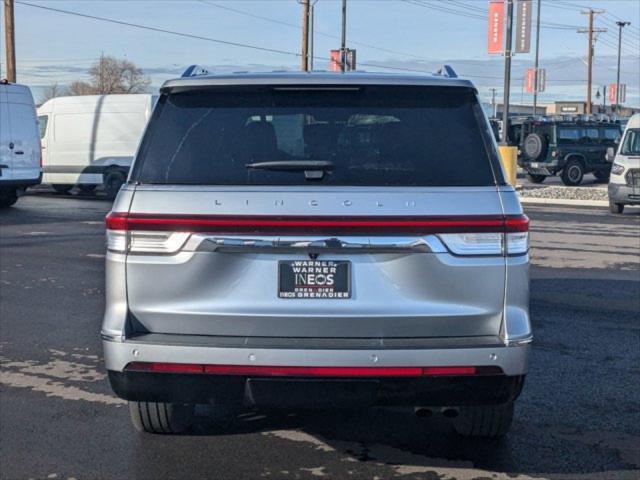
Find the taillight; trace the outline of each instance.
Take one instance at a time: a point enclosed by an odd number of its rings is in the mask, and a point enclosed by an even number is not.
[[[107,249],[112,252],[123,253],[170,254],[178,252],[189,237],[190,233],[186,232],[170,231],[166,232],[152,231],[142,231],[130,230],[127,221],[127,214],[111,212],[107,215],[106,220],[107,231],[106,238]]]
[[[372,217],[327,217],[262,216],[192,215],[158,215],[111,212],[106,217],[108,250],[119,252],[168,254],[178,252],[192,233],[201,232],[216,234],[263,235],[369,235],[373,236],[405,234],[422,235],[437,234],[454,255],[484,255],[523,254],[528,250],[528,219],[525,215],[509,216],[496,215],[490,216]]]
[[[444,234],[438,235],[451,252],[456,255],[466,256],[473,255],[519,255],[527,253],[529,246],[529,236],[528,231],[529,219],[524,215],[504,217],[502,232],[479,232]]]

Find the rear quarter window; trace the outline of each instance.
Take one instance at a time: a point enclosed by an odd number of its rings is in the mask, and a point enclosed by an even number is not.
[[[38,116],[39,132],[40,137],[41,139],[45,138],[48,121],[49,116],[47,115],[40,115],[42,116]]]
[[[151,120],[132,173],[132,179],[142,183],[213,185],[324,185],[469,186],[503,183],[491,131],[472,89],[458,87],[363,87],[324,89],[269,87],[247,89],[186,91],[162,96]],[[303,162],[312,160],[328,161],[333,166],[319,179],[307,180],[303,171],[278,171],[267,169],[249,169],[246,165],[264,162]]]

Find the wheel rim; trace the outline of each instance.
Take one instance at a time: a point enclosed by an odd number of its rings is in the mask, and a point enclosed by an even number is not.
[[[572,165],[569,169],[568,174],[568,178],[573,182],[577,182],[580,178],[581,168],[575,165]]]

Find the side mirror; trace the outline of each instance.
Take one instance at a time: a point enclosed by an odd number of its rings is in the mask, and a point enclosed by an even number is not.
[[[615,149],[612,147],[608,147],[606,152],[605,159],[612,164],[615,158]]]

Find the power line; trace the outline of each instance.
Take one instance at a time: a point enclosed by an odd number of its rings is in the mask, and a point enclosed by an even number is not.
[[[22,5],[54,12],[110,23],[136,28],[183,37],[234,46],[293,56],[300,57],[300,53],[276,49],[217,39],[170,30],[122,21],[114,19],[92,15],[56,8],[33,4],[19,0],[15,2]],[[377,64],[369,64],[360,62],[360,65],[393,70],[408,71],[412,71],[422,73],[433,73],[425,70],[410,69]]]
[[[274,18],[256,14],[224,5],[219,4],[205,0],[198,0],[199,2],[209,6],[233,12],[242,15],[297,29],[297,30],[301,29],[300,25],[279,20]],[[358,41],[350,40],[350,43],[355,45],[397,55],[400,55],[428,61],[432,61],[432,59],[410,53],[402,52]],[[314,33],[326,37],[334,39],[340,39],[340,36],[334,35],[314,29]]]
[[[155,27],[132,23],[110,18],[87,14],[25,2],[20,0],[16,0],[15,3],[26,6],[85,18],[105,22],[167,34],[217,43],[232,46],[251,49],[273,53],[297,56],[299,57],[301,53],[271,48],[231,41],[224,40],[181,32]]]

